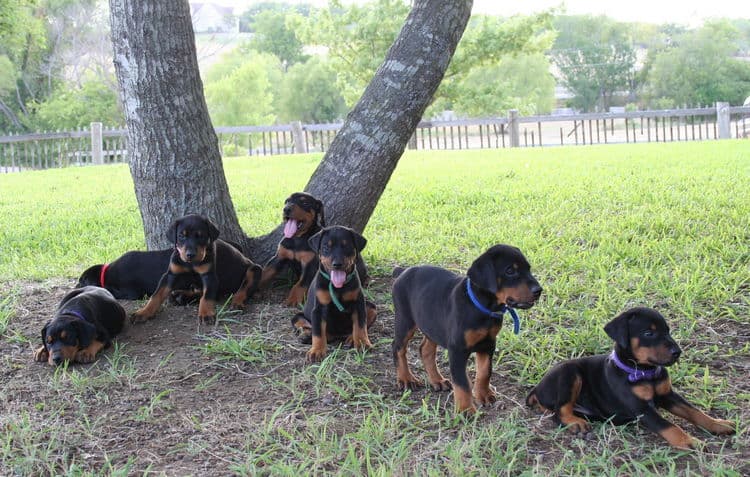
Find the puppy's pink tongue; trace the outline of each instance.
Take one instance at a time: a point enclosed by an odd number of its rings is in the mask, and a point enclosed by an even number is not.
[[[290,219],[286,221],[284,228],[284,234],[285,238],[292,238],[296,232],[298,228],[298,223],[295,219]]]
[[[330,274],[331,281],[336,288],[340,288],[344,285],[346,277],[346,272],[339,270],[332,270]]]

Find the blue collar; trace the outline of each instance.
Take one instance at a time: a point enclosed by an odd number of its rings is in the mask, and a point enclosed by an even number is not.
[[[466,285],[466,289],[469,297],[474,306],[480,311],[485,314],[496,319],[502,319],[506,311],[509,312],[513,320],[514,334],[518,335],[520,331],[520,320],[516,311],[512,308],[504,304],[500,306],[499,312],[493,312],[481,304],[478,300],[471,287],[469,278],[467,276]]]
[[[652,369],[642,370],[630,367],[621,361],[615,350],[613,350],[610,356],[610,358],[616,367],[628,374],[627,378],[630,383],[635,383],[644,380],[654,380],[659,378],[662,374],[663,370],[662,366],[658,366]]]

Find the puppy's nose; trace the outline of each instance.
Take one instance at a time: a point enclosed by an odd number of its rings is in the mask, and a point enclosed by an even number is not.
[[[530,289],[531,292],[535,299],[537,299],[541,296],[543,289],[539,284],[534,284]]]
[[[188,260],[192,260],[194,257],[195,259],[196,253],[193,251],[187,251],[186,253],[186,257]]]
[[[53,363],[57,366],[61,364],[63,361],[62,357],[58,355],[54,356],[52,358]]]
[[[341,261],[334,260],[331,265],[333,269],[339,270],[339,269],[343,268],[343,262]]]
[[[673,346],[670,350],[672,356],[674,360],[676,360],[680,357],[681,353],[681,349],[679,347],[675,346]]]

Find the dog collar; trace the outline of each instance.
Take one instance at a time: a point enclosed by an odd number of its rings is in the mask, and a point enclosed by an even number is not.
[[[334,287],[332,282],[330,279],[330,275],[321,269],[319,269],[319,273],[326,279],[329,280],[329,285],[328,287],[329,293],[334,304],[339,311],[343,311],[345,308],[336,295],[334,291]],[[344,284],[348,283],[353,279],[357,272],[356,273],[356,267],[353,272],[347,275]]]
[[[502,319],[506,311],[511,314],[513,321],[514,334],[518,335],[520,331],[520,319],[514,308],[501,304],[499,312],[493,312],[481,304],[478,300],[471,287],[469,278],[467,276],[466,285],[466,289],[470,299],[473,304],[478,310],[487,315],[497,319]]]
[[[627,378],[630,383],[634,383],[645,380],[654,380],[658,378],[662,375],[663,370],[662,366],[657,366],[656,368],[645,370],[638,369],[630,367],[623,363],[618,356],[615,350],[613,350],[610,356],[610,358],[616,367],[628,374]]]
[[[60,311],[60,315],[71,315],[76,317],[84,321],[90,322],[89,321],[84,315],[79,312],[75,310],[65,310],[61,312]]]
[[[100,287],[104,288],[105,286],[105,274],[109,266],[109,264],[105,263],[104,265],[103,263],[100,273]]]

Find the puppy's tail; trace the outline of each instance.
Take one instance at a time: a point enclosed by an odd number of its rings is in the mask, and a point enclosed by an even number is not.
[[[392,278],[396,278],[402,274],[406,269],[405,267],[403,267],[397,266],[393,268],[392,274]]]

